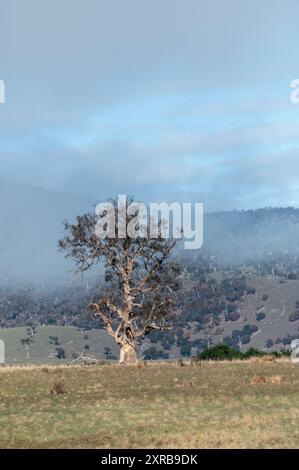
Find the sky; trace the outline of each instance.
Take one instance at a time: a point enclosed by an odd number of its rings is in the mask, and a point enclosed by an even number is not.
[[[0,0],[0,79],[4,80],[6,88],[6,103],[0,106],[0,176],[16,182],[27,183],[53,191],[101,201],[119,194],[130,194],[143,201],[203,201],[207,211],[277,206],[299,206],[299,106],[290,102],[290,82],[299,77],[298,28],[299,0],[183,0]]]

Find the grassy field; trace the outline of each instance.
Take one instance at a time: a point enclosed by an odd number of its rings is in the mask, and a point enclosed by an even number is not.
[[[111,365],[92,366],[0,367],[0,447],[5,448],[111,448],[115,447],[132,448],[181,448],[252,448],[299,447],[299,403],[298,399],[299,383],[299,366],[286,362],[240,362],[204,363],[200,366],[172,364],[150,364],[142,368]]]

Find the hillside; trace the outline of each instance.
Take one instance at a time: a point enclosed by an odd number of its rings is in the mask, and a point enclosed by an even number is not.
[[[246,286],[246,293],[238,303],[238,310],[232,314],[220,313],[218,322],[216,318],[212,324],[206,324],[196,321],[197,314],[189,322],[187,314],[180,319],[183,329],[176,325],[172,333],[158,333],[150,335],[142,344],[141,354],[148,358],[156,359],[161,358],[174,358],[193,355],[211,345],[221,342],[234,346],[241,350],[245,350],[251,347],[268,351],[288,349],[291,340],[299,337],[299,316],[296,312],[296,304],[299,300],[299,280],[287,280],[282,283],[280,277],[257,277],[253,271],[247,271]],[[8,363],[26,362],[31,363],[57,360],[57,345],[50,343],[49,337],[57,337],[59,345],[65,352],[65,359],[70,362],[73,358],[73,352],[83,351],[101,359],[110,359],[110,354],[116,358],[119,352],[114,342],[104,330],[82,328],[67,326],[37,326],[33,328],[34,332],[33,340],[28,353],[26,348],[21,344],[21,340],[31,334],[32,327],[5,328],[0,329],[0,338],[6,342],[6,359]],[[108,356],[104,353],[105,347],[109,347],[112,351]],[[87,311],[82,314],[82,321],[89,318]],[[198,310],[198,321],[202,317]],[[216,277],[221,275],[217,273]]]
[[[269,350],[287,349],[292,339],[297,338],[299,325],[299,210],[292,208],[275,208],[244,211],[235,211],[206,214],[204,222],[204,247],[199,253],[191,251],[177,253],[185,272],[184,291],[179,301],[179,314],[173,330],[169,332],[153,332],[142,345],[141,355],[148,359],[161,359],[192,356],[215,343],[222,342],[242,350],[251,347]],[[49,360],[53,353],[48,343],[49,334],[42,335],[41,327],[61,328],[61,340],[69,358],[71,351],[67,345],[68,341],[81,342],[77,329],[92,331],[102,327],[102,323],[93,318],[87,308],[92,298],[97,298],[101,295],[103,286],[100,268],[95,278],[78,277],[70,282],[65,282],[73,265],[65,261],[63,255],[57,252],[57,241],[63,234],[62,221],[67,218],[73,220],[76,215],[92,209],[92,203],[30,186],[0,179],[0,214],[5,222],[0,233],[0,328],[21,327],[36,328],[38,333],[30,348],[33,360]],[[24,351],[19,344],[24,330],[19,331],[10,361],[24,361]],[[91,342],[96,355],[102,356],[101,346]]]
[[[103,360],[108,359],[116,359],[118,354],[118,348],[109,336],[104,330],[93,330],[85,331],[72,327],[50,326],[40,326],[35,329],[20,327],[0,329],[0,338],[5,342],[5,358],[7,364],[32,363],[53,363],[62,364],[65,362],[71,362],[77,357],[78,353],[84,355],[89,355]],[[29,338],[33,341],[28,344],[23,341]],[[58,357],[61,350],[63,350],[63,357]]]
[[[299,280],[289,280],[282,282],[280,277],[259,277],[247,271],[246,282],[248,293],[246,293],[239,304],[238,313],[234,319],[227,320],[226,315],[222,315],[220,322],[208,331],[214,343],[224,341],[226,344],[238,346],[239,350],[244,350],[250,347],[268,351],[288,349],[292,339],[299,338],[299,316],[298,312],[299,292]],[[204,339],[208,336],[206,332],[202,332],[195,337]],[[246,325],[251,327],[246,332]]]

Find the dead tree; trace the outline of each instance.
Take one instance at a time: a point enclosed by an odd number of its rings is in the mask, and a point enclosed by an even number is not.
[[[79,271],[86,271],[98,263],[103,262],[105,270],[105,285],[100,299],[93,299],[89,308],[101,319],[107,331],[114,339],[120,347],[120,364],[126,364],[138,361],[137,342],[153,330],[169,329],[178,310],[177,305],[177,297],[180,290],[180,281],[181,271],[179,265],[174,261],[173,250],[176,244],[176,240],[172,238],[150,238],[150,231],[148,227],[141,235],[133,238],[127,235],[120,237],[116,234],[115,238],[99,238],[96,234],[96,225],[99,217],[91,213],[82,216],[78,216],[74,224],[65,223],[66,237],[58,243],[61,249],[74,260]],[[112,201],[116,216],[116,223],[120,217],[117,201]],[[129,216],[126,212],[126,227],[134,218],[134,214]],[[136,226],[136,232],[140,234],[140,226]],[[132,203],[132,198],[128,203]]]

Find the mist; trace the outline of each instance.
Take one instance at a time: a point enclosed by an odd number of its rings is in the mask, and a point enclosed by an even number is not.
[[[58,252],[58,241],[63,235],[63,221],[68,218],[74,219],[77,213],[84,212],[90,208],[90,202],[77,199],[66,195],[58,194],[28,185],[16,183],[0,178],[0,210],[2,222],[0,236],[0,282],[9,282],[29,283],[58,282],[68,279],[71,275],[70,271],[74,268],[71,264],[65,261],[63,255]]]
[[[70,280],[81,280],[80,274],[74,275],[75,267],[73,261],[64,259],[64,254],[58,251],[58,240],[64,236],[63,222],[67,219],[71,222],[75,222],[75,217],[94,210],[96,201],[52,192],[29,185],[16,183],[0,178],[0,209],[2,224],[0,235],[0,283],[32,283],[36,285],[65,283]],[[249,261],[256,262],[271,255],[280,255],[286,253],[297,254],[299,234],[299,210],[288,208],[244,211],[232,211],[212,213],[206,213],[204,219],[204,244],[202,250],[216,257],[218,263],[223,266],[236,265]],[[194,256],[198,255],[198,250],[192,250],[187,255]],[[97,268],[92,274],[100,277],[101,269]]]
[[[63,220],[93,209],[93,205],[119,194],[131,194],[144,203],[160,201],[203,202],[205,213],[227,213],[205,217],[205,246],[225,262],[241,259],[247,251],[254,253],[289,249],[294,246],[298,231],[296,217],[290,216],[286,222],[282,211],[274,224],[265,214],[260,221],[246,213],[232,215],[231,210],[243,211],[265,207],[298,207],[298,171],[299,107],[290,102],[290,86],[298,71],[296,66],[299,4],[292,0],[259,2],[255,0],[245,5],[236,0],[206,2],[202,0],[140,2],[57,0],[51,2],[0,0],[0,78],[5,84],[5,104],[0,104],[0,271],[2,280],[19,278],[25,280],[66,279],[72,267],[57,250],[57,241],[63,234]],[[241,229],[244,221],[248,233]]]

